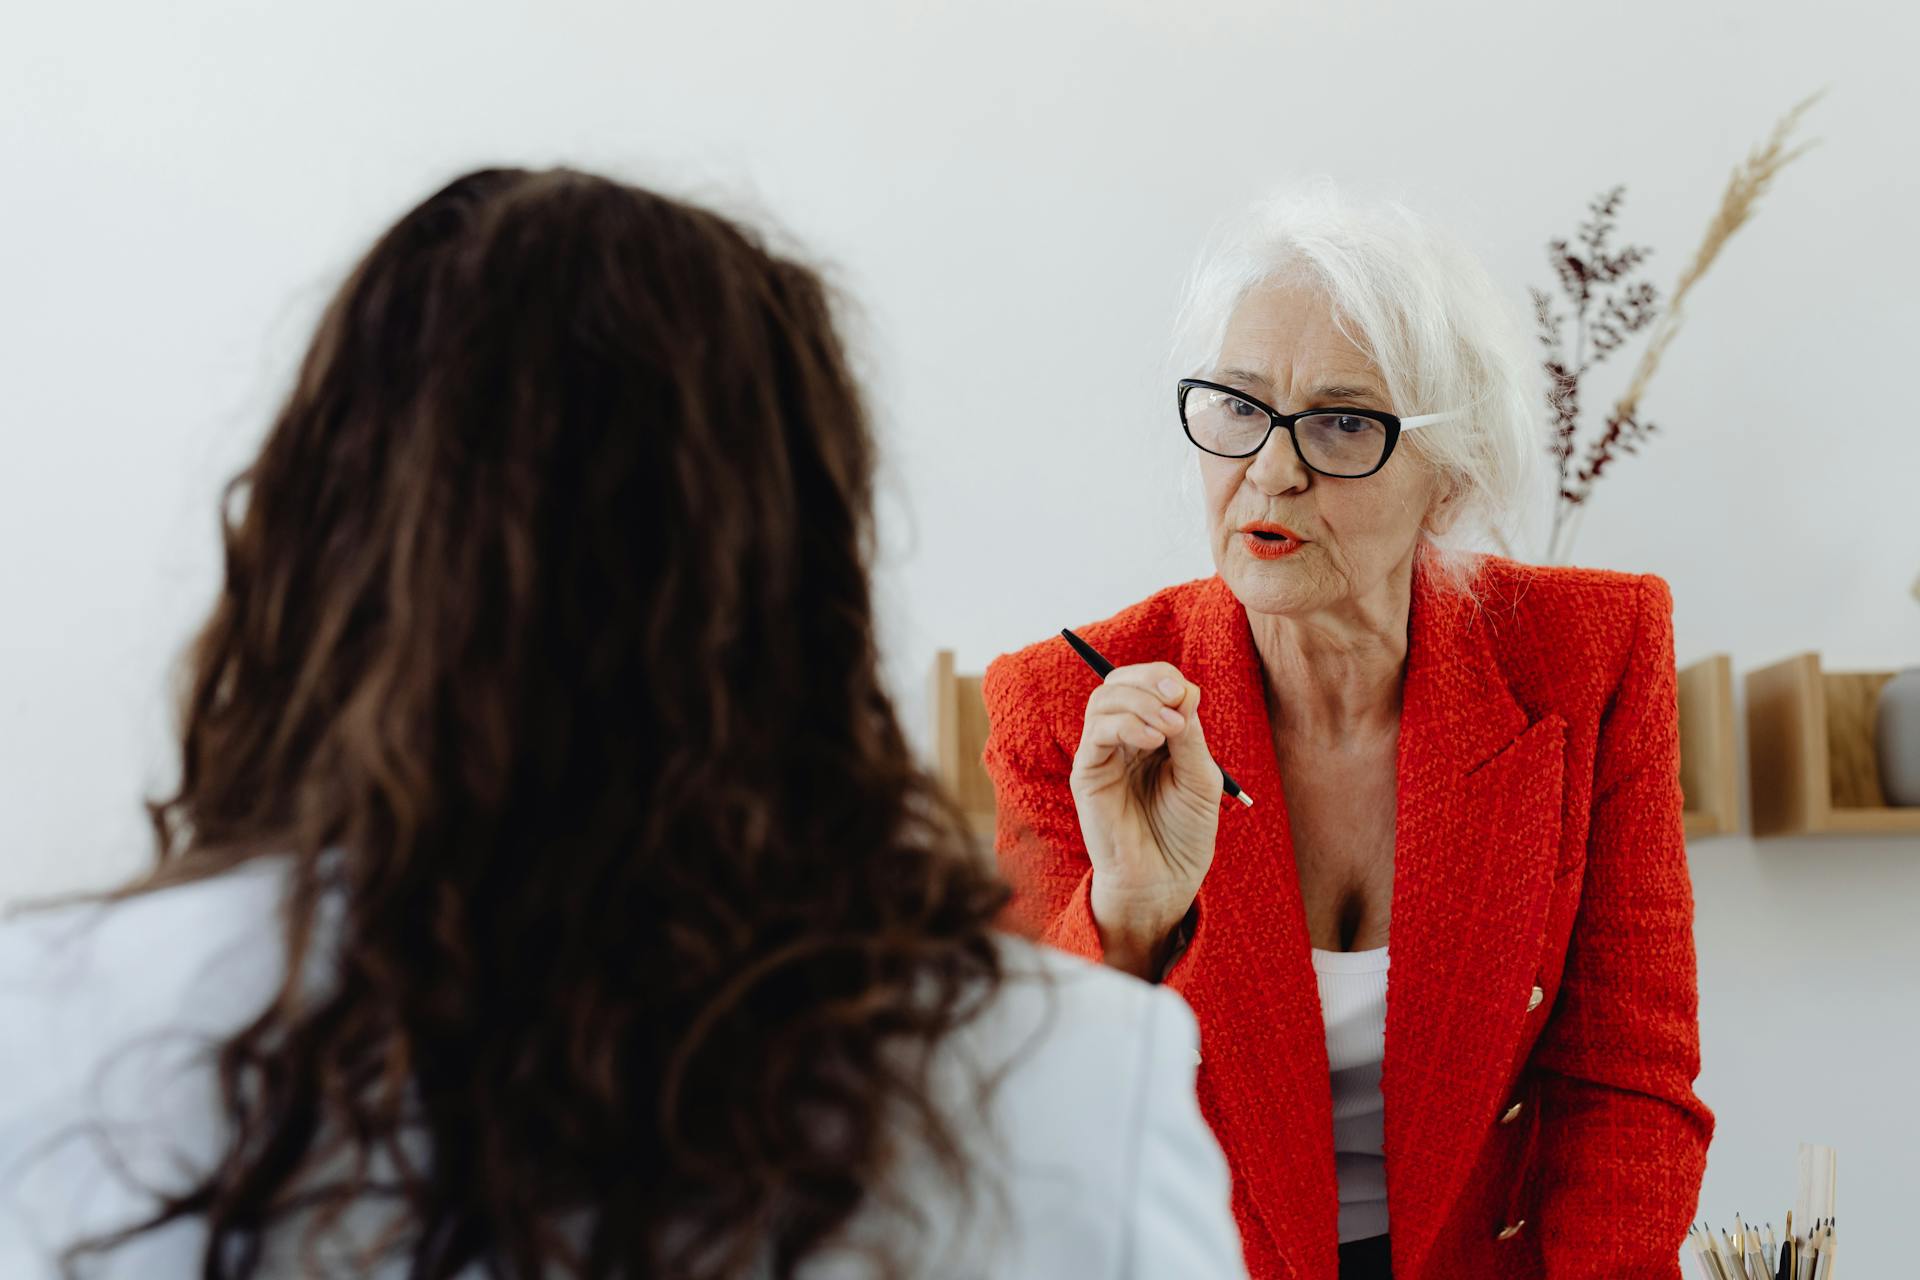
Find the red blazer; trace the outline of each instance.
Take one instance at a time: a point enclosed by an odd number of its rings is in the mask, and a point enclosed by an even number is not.
[[[1399,744],[1390,980],[1382,1084],[1393,1269],[1399,1280],[1679,1278],[1679,1253],[1696,1206],[1714,1119],[1691,1090],[1699,1065],[1692,897],[1683,834],[1670,591],[1658,577],[1523,566],[1490,558],[1478,579],[1479,607],[1415,575]],[[1199,892],[1196,933],[1165,981],[1185,995],[1201,1025],[1200,1101],[1234,1171],[1234,1206],[1253,1277],[1336,1280],[1337,1202],[1329,1068],[1311,950],[1256,653],[1243,607],[1218,577],[1167,589],[1080,633],[1117,665],[1169,660],[1204,691],[1200,714],[1213,756],[1258,802],[1223,806],[1214,862]],[[1015,888],[1012,923],[1059,947],[1097,960],[1101,948],[1087,898],[1091,875],[1068,783],[1094,676],[1059,638],[996,659],[984,680],[991,731],[984,758],[998,791],[997,856]]]

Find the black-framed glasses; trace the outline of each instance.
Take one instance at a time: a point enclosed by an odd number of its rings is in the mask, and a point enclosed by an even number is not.
[[[1177,391],[1180,418],[1187,437],[1197,448],[1220,457],[1245,458],[1258,454],[1275,428],[1286,429],[1301,462],[1316,473],[1336,478],[1364,478],[1380,470],[1390,458],[1402,432],[1454,418],[1453,411],[1404,418],[1374,410],[1339,407],[1313,409],[1294,414],[1282,414],[1245,392],[1200,379],[1181,379]]]

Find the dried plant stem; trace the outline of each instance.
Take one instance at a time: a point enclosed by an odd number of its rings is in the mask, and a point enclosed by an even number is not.
[[[1715,261],[1728,240],[1750,219],[1761,197],[1782,169],[1817,144],[1810,142],[1789,148],[1788,144],[1803,115],[1825,94],[1823,89],[1797,104],[1777,122],[1769,137],[1735,168],[1698,250],[1682,272],[1660,317],[1655,323],[1625,392],[1615,403],[1602,440],[1590,452],[1586,480],[1598,477],[1597,461],[1604,465],[1614,445],[1629,451],[1654,428],[1638,418],[1639,404],[1667,349],[1682,326],[1686,297]],[[1584,508],[1576,503],[1555,525],[1549,551],[1549,563],[1564,563],[1568,555]]]
[[[1731,236],[1750,219],[1757,203],[1778,173],[1816,144],[1811,141],[1787,150],[1787,143],[1804,113],[1824,95],[1824,89],[1799,102],[1778,122],[1766,142],[1750,153],[1744,164],[1736,167],[1699,249],[1676,283],[1664,315],[1655,327],[1627,389],[1617,403],[1615,413],[1622,417],[1632,417],[1646,388],[1683,319],[1684,302],[1693,285],[1705,274]]]

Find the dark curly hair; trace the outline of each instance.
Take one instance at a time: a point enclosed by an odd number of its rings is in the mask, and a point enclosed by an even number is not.
[[[293,1234],[307,1259],[350,1206],[385,1205],[384,1260],[431,1280],[474,1266],[503,1277],[788,1277],[848,1225],[911,1132],[964,1184],[961,1139],[932,1099],[929,1052],[982,1008],[1003,978],[991,926],[1007,895],[910,751],[878,671],[869,581],[874,445],[820,279],[718,214],[582,172],[491,169],[460,177],[383,235],[333,300],[260,454],[228,491],[224,589],[187,662],[179,790],[152,807],[160,862],[132,893],[217,875],[255,857],[288,860],[287,979],[267,1011],[216,1050],[228,1134],[220,1163],[146,1222],[79,1251],[106,1250],[165,1223],[204,1219],[208,1280],[242,1280]]]

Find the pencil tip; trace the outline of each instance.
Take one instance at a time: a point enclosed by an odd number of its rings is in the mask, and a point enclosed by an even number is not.
[[[1237,797],[1244,806],[1249,807],[1253,807],[1254,801],[1252,797],[1244,791],[1240,791]]]

